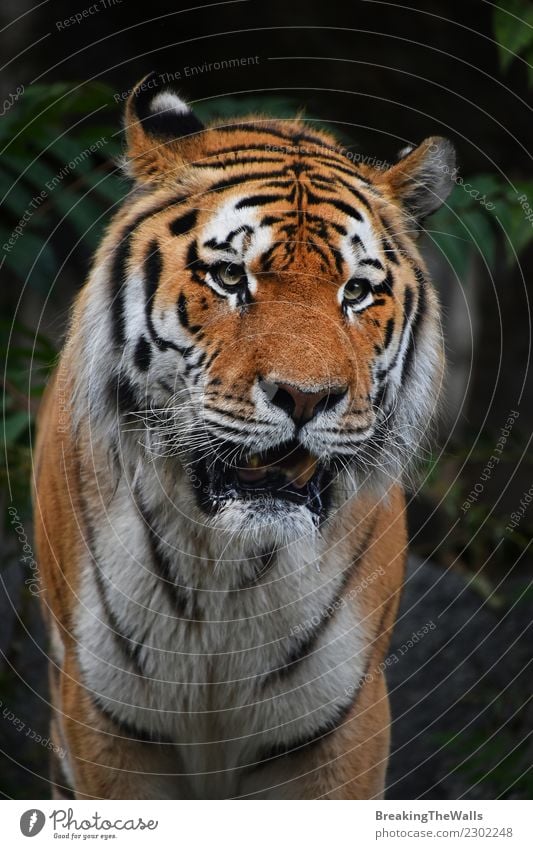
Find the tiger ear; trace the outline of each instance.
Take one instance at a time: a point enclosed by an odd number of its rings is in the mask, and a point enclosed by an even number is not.
[[[125,111],[128,169],[132,176],[143,181],[163,176],[171,169],[175,169],[187,161],[184,148],[184,140],[202,131],[204,126],[163,75],[152,72],[141,80],[133,89],[128,98]]]
[[[446,200],[454,186],[453,172],[455,168],[455,151],[453,145],[446,139],[437,136],[428,138],[415,148],[407,147],[399,153],[400,161],[385,171],[380,179],[388,184],[394,197],[399,201],[407,212],[419,223],[426,217],[438,209]]]

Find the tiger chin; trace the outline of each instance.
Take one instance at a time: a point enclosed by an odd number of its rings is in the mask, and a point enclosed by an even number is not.
[[[331,134],[301,121],[256,116],[205,126],[164,79],[152,73],[135,87],[125,107],[126,169],[133,186],[103,238],[88,279],[75,301],[68,337],[39,413],[35,463],[34,511],[44,613],[50,638],[51,737],[64,756],[53,764],[51,783],[56,798],[145,798],[370,799],[385,794],[390,718],[383,669],[402,585],[407,542],[403,485],[426,437],[438,400],[444,366],[438,302],[416,243],[422,221],[442,204],[452,188],[453,147],[437,136],[407,150],[386,170],[352,162]]]

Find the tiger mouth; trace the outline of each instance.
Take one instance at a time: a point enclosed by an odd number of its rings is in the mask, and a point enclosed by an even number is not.
[[[202,506],[215,510],[228,501],[237,499],[257,503],[277,500],[295,503],[306,507],[318,517],[324,513],[327,501],[327,489],[331,479],[330,470],[296,440],[261,452],[251,453],[237,463],[229,464],[217,459],[200,463],[197,467],[198,473],[204,484],[202,488]]]

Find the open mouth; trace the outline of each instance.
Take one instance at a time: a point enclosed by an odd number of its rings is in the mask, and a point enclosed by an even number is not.
[[[204,484],[202,488],[202,505],[209,510],[220,506],[228,500],[237,499],[259,502],[276,499],[302,505],[318,516],[324,514],[327,498],[327,488],[331,480],[331,474],[323,464],[297,441],[291,441],[259,453],[252,453],[234,464],[229,464],[217,459],[197,464],[197,471]]]

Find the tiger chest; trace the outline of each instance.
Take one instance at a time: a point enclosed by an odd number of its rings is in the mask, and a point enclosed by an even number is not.
[[[363,670],[365,640],[356,603],[337,598],[342,571],[332,557],[321,557],[319,569],[304,552],[300,561],[279,553],[272,562],[259,559],[208,566],[201,580],[198,576],[199,560],[177,555],[164,577],[158,572],[143,528],[130,521],[124,524],[125,544],[117,548],[116,539],[102,532],[96,537],[90,557],[85,558],[78,611],[78,654],[84,682],[100,706],[124,727],[157,739],[177,743],[187,771],[231,769],[253,761],[261,751],[304,736],[333,716]],[[118,516],[114,534],[122,531]]]

